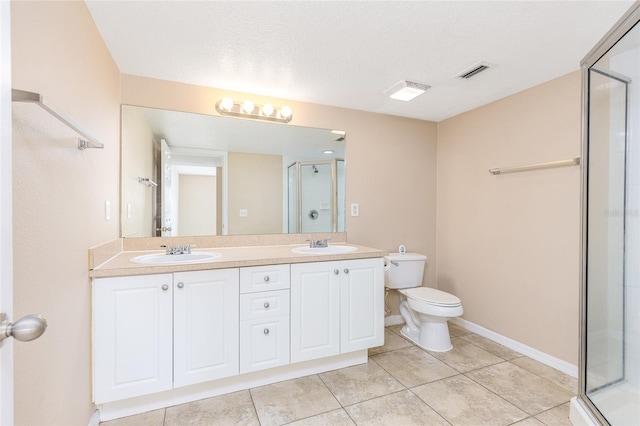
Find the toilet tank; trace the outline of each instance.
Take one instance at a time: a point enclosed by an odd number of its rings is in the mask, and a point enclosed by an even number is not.
[[[418,253],[390,253],[385,259],[385,287],[392,289],[399,289],[417,287],[422,285],[426,256]]]

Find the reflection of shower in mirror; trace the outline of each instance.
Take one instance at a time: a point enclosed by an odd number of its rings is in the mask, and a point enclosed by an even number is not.
[[[328,159],[324,160],[302,161],[295,162],[288,167],[288,221],[290,233],[335,232],[344,232],[345,177],[343,159]]]

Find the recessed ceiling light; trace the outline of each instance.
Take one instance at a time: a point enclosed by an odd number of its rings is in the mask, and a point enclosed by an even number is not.
[[[325,154],[332,154],[335,152],[332,150],[326,150],[322,152]]]
[[[405,101],[409,101],[422,94],[431,87],[424,84],[408,81],[400,81],[390,88],[385,91],[384,93],[393,99]]]

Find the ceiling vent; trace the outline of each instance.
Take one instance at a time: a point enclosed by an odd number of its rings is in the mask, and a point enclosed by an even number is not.
[[[490,68],[490,64],[489,64],[485,62],[480,62],[472,67],[456,75],[457,78],[464,79],[469,79],[486,70]]]

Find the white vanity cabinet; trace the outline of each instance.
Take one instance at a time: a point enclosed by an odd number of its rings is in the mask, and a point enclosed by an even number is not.
[[[290,360],[289,341],[289,329],[290,297],[289,290],[290,276],[289,265],[273,265],[275,266],[242,268],[240,272],[240,308],[240,373],[246,373],[289,364]]]
[[[173,331],[172,312],[173,301],[172,274],[108,278],[102,278],[94,280],[93,299],[93,399],[98,403],[128,398],[172,389],[173,344],[172,335]]]
[[[94,402],[98,404],[172,389],[183,386],[239,374],[238,348],[239,272],[237,268],[167,274],[94,279],[93,314],[93,386]]]
[[[177,387],[209,381],[234,375],[239,373],[238,325],[239,273],[238,269],[211,270],[173,273],[174,284],[173,323],[174,331],[173,342],[173,386]]]
[[[302,263],[291,265],[291,363],[300,362],[359,350],[382,345],[384,341],[384,314],[383,299],[384,293],[383,258],[378,258],[327,262]]]

